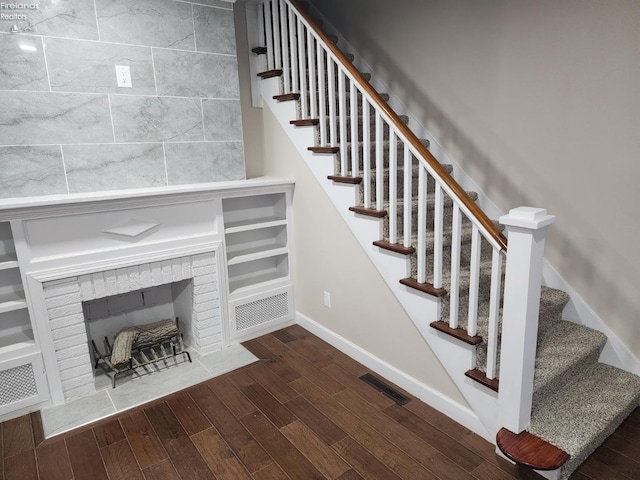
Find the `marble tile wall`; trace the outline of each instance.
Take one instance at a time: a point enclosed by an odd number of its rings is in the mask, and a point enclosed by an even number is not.
[[[11,9],[8,1],[0,7],[0,198],[114,190],[245,179],[245,173],[232,0],[40,0],[35,2],[37,8]],[[129,66],[132,87],[118,87],[115,66]]]

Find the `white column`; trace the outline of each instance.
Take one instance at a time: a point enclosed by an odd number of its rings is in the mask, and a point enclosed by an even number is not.
[[[503,310],[503,324],[501,344],[501,360],[499,394],[500,416],[500,426],[518,434],[529,426],[530,421],[538,326],[541,280],[546,228],[555,222],[555,216],[549,215],[545,209],[529,207],[520,207],[511,210],[509,214],[501,217],[499,222],[508,227],[508,243]]]

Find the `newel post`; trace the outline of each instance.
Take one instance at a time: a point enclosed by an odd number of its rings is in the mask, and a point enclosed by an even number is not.
[[[537,337],[541,282],[546,227],[555,222],[555,216],[548,215],[546,209],[519,206],[500,218],[500,223],[508,227],[508,245],[503,306],[503,324],[501,342],[499,402],[501,426],[515,433],[519,433],[528,427],[530,422]]]

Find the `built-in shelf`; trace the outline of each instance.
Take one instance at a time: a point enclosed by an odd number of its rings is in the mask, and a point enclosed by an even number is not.
[[[260,258],[245,262],[228,265],[229,283],[229,294],[236,294],[244,292],[250,289],[260,288],[268,286],[277,280],[287,279],[289,275],[288,256],[285,248],[283,252],[279,255]]]
[[[35,344],[32,329],[26,329],[24,330],[18,331],[11,333],[0,335],[0,354],[6,354],[23,349],[24,348],[31,347]]]
[[[266,250],[258,247],[256,248],[250,249],[240,252],[234,256],[228,257],[227,265],[231,266],[260,259],[272,257],[288,253],[287,247],[283,247]]]
[[[229,223],[225,223],[225,234],[237,233],[276,226],[286,225],[288,220],[275,217],[264,217],[259,219],[243,220]]]
[[[18,262],[15,256],[15,255],[4,254],[0,254],[0,270],[4,270],[18,268]]]

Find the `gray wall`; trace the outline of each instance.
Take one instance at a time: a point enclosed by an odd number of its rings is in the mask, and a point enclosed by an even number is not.
[[[503,211],[521,205],[544,207],[557,216],[557,223],[549,228],[545,256],[636,356],[640,356],[640,297],[637,285],[640,278],[640,257],[638,253],[640,189],[640,165],[637,160],[640,149],[640,56],[638,55],[640,2],[631,0],[542,0],[538,1],[414,0],[317,0],[313,1],[442,145]]]
[[[40,0],[38,10],[4,11],[0,13],[28,15],[27,21],[0,21],[0,198],[161,186],[244,179],[245,175],[234,25],[233,4],[222,0],[200,0],[196,3],[167,0],[69,0],[58,2]],[[128,65],[131,71],[132,88],[117,87],[115,65]],[[14,22],[22,29],[20,34],[8,33]]]

